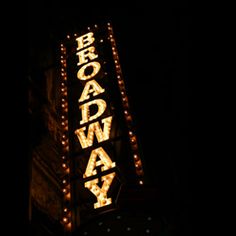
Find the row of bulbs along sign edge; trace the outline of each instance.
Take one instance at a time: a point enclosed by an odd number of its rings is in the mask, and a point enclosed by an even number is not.
[[[108,153],[102,144],[110,139],[111,130],[113,125],[113,116],[111,115],[101,118],[106,112],[108,105],[104,97],[100,98],[102,94],[110,93],[101,84],[102,77],[98,80],[97,76],[102,68],[103,64],[99,59],[100,56],[96,47],[100,47],[98,43],[108,43],[111,51],[114,62],[116,79],[111,83],[117,83],[121,97],[122,103],[124,119],[128,128],[129,144],[134,152],[132,153],[136,172],[138,184],[143,185],[143,170],[139,152],[137,145],[137,138],[134,132],[132,119],[129,108],[128,100],[119,62],[116,45],[111,24],[109,23],[100,26],[96,25],[92,27],[88,27],[86,32],[81,35],[74,34],[73,36],[68,35],[66,40],[73,41],[76,48],[73,51],[77,58],[76,69],[76,73],[69,79],[74,80],[78,80],[83,83],[82,93],[77,92],[77,104],[73,104],[81,114],[77,129],[73,130],[73,134],[80,145],[81,151],[90,148],[91,150],[83,176],[84,180],[84,188],[86,188],[96,197],[96,201],[93,205],[94,210],[99,209],[112,204],[112,196],[108,196],[110,188],[116,175],[115,168],[117,164]],[[62,147],[62,165],[64,172],[62,180],[62,191],[64,196],[65,206],[63,210],[63,216],[62,221],[67,231],[71,231],[73,227],[72,212],[70,201],[71,201],[71,185],[70,181],[71,167],[70,152],[68,115],[70,112],[68,105],[69,88],[68,83],[69,73],[67,48],[65,43],[61,43],[61,83],[60,87],[61,91],[61,115],[62,135],[61,139]],[[102,176],[101,177],[102,184],[98,184],[98,180],[96,167],[100,167]],[[99,27],[103,30],[103,38],[97,39],[95,32],[99,31]],[[93,149],[95,138],[98,144]],[[104,38],[104,32],[106,32],[106,38]]]

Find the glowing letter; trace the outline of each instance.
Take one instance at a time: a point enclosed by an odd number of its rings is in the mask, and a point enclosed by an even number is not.
[[[101,142],[109,139],[110,132],[111,128],[112,116],[102,119],[102,123],[104,123],[104,125],[103,132],[98,121],[90,124],[88,129],[88,133],[86,138],[85,133],[86,127],[83,127],[79,129],[75,130],[75,134],[76,134],[79,140],[82,147],[82,148],[86,148],[93,145],[94,136],[94,132],[95,134],[99,143]]]
[[[80,98],[79,101],[80,102],[82,102],[90,98],[90,93],[93,93],[93,96],[95,96],[104,92],[106,90],[102,88],[95,80],[90,80],[92,81],[88,81],[85,86],[82,93]]]
[[[100,63],[95,61],[93,62],[88,63],[81,67],[77,73],[77,78],[81,80],[87,80],[95,76],[99,71],[101,67]],[[90,67],[92,67],[92,72],[88,75],[85,74],[85,70]]]
[[[85,182],[85,187],[89,189],[97,198],[97,202],[94,205],[94,209],[99,208],[108,205],[112,203],[112,199],[111,198],[107,198],[107,193],[112,182],[115,176],[115,172],[111,173],[102,177],[101,180],[104,181],[102,186],[101,188],[97,185],[98,181],[98,179],[96,179]]]
[[[93,36],[93,32],[90,32],[80,37],[76,38],[77,44],[78,42],[77,50],[79,50],[88,46],[92,44],[95,40],[95,38]]]
[[[112,162],[110,158],[103,148],[101,147],[98,148],[92,151],[87,165],[86,171],[84,175],[84,178],[97,174],[97,172],[95,169],[95,167],[102,165],[101,170],[104,171],[109,169],[113,167],[115,167],[115,162]],[[100,160],[96,162],[97,156],[99,156]]]
[[[84,104],[79,107],[82,111],[82,121],[81,119],[80,124],[83,124],[95,119],[102,115],[106,108],[106,102],[104,100],[100,99],[95,99],[95,100],[88,102]],[[95,115],[90,116],[90,109],[88,108],[92,105],[97,105],[98,109]]]
[[[77,56],[78,54],[79,58],[79,62],[76,64],[79,66],[83,64],[88,62],[88,58],[87,60],[88,57],[91,61],[92,60],[98,57],[98,55],[94,54],[95,50],[95,47],[91,46],[91,47],[85,49],[81,51],[76,53]]]

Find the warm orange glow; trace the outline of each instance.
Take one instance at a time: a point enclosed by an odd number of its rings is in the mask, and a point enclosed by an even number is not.
[[[66,199],[69,200],[71,199],[71,195],[69,191],[65,196]]]
[[[95,61],[91,62],[90,62],[81,67],[77,73],[77,78],[81,80],[87,80],[93,78],[99,71],[101,67],[100,63]],[[91,74],[87,75],[85,74],[85,70],[90,67],[94,68],[93,69]]]
[[[82,113],[82,121],[81,119],[80,124],[83,124],[93,120],[96,119],[103,114],[106,108],[106,102],[104,100],[100,99],[96,99],[94,100],[93,100],[84,104],[79,107],[81,109]],[[92,105],[97,105],[98,108],[97,113],[91,116],[90,115],[90,111],[89,107]]]
[[[63,168],[67,168],[67,166],[64,162],[62,165]]]
[[[93,96],[99,95],[100,94],[104,92],[105,92],[105,88],[104,90],[95,80],[91,80],[86,83],[80,98],[79,101],[80,102],[82,102],[90,98],[90,93],[93,93]]]
[[[102,119],[102,123],[104,124],[103,132],[100,125],[98,121],[90,124],[88,130],[88,134],[86,138],[85,133],[86,127],[82,127],[82,128],[76,130],[75,133],[77,136],[82,147],[82,148],[86,148],[93,145],[94,134],[94,132],[96,136],[99,143],[101,142],[109,139],[110,132],[111,128],[112,116]]]
[[[108,174],[109,175],[102,176],[101,180],[103,181],[102,187],[101,188],[97,185],[98,181],[98,179],[95,179],[85,182],[85,187],[89,189],[97,198],[97,202],[94,205],[94,209],[99,208],[108,205],[112,203],[112,199],[111,198],[107,198],[107,193],[114,178],[116,174],[115,175],[115,172]]]
[[[115,162],[112,162],[110,158],[103,148],[101,147],[98,148],[92,151],[87,165],[87,167],[85,173],[83,177],[85,178],[90,176],[98,174],[95,168],[98,166],[103,165],[101,169],[103,171],[107,170],[116,166]],[[98,156],[101,159],[98,161],[96,161],[97,159]]]
[[[78,116],[73,118],[79,123],[74,132],[77,137],[82,149],[94,146],[90,151],[90,155],[87,160],[87,165],[81,181],[85,181],[84,185],[90,192],[96,196],[96,201],[94,204],[94,209],[100,208],[107,205],[112,204],[113,197],[113,188],[109,189],[117,173],[113,172],[108,174],[104,171],[115,171],[116,163],[110,155],[110,149],[106,150],[107,145],[99,144],[110,139],[113,117],[106,114],[108,105],[105,92],[108,92],[101,85],[100,79],[110,79],[107,75],[106,68],[102,68],[107,62],[100,59],[99,51],[96,47],[94,33],[90,31],[98,27],[97,25],[93,25],[87,28],[89,32],[79,37],[75,34],[70,34],[75,43],[76,51],[72,56],[76,56],[77,74],[73,79],[82,81],[74,82],[83,87],[82,93],[77,94],[78,104],[74,104],[81,114],[81,121]],[[70,167],[71,167],[69,151],[68,122],[68,110],[67,87],[67,58],[72,55],[66,55],[66,47],[61,44],[61,70],[61,80],[59,83],[62,97],[60,101],[59,107],[63,112],[61,118],[62,132],[60,141],[62,145],[62,156],[63,178],[61,181],[63,195],[65,203],[62,209],[63,216],[62,221],[65,227],[65,231],[71,231],[72,224],[71,219],[71,195],[74,191],[70,193],[71,189],[70,182]],[[134,130],[131,123],[132,119],[129,113],[128,100],[126,94],[125,85],[122,76],[114,38],[110,24],[106,25],[108,34],[104,34],[104,37],[96,38],[99,46],[102,46],[104,41],[111,45],[117,79],[116,83],[119,87],[122,105],[125,119],[128,125],[129,130],[130,145],[133,151],[133,159],[135,167],[136,175],[139,176],[138,184],[142,185],[143,181],[141,176],[143,172],[142,165],[137,148],[137,142]],[[97,178],[98,170],[100,175],[101,179]],[[93,140],[95,135],[97,140]],[[107,42],[107,37],[110,42]]]
[[[65,130],[63,131],[68,130],[68,121],[64,113],[69,111],[68,110],[68,106],[66,97],[67,95],[67,89],[65,81],[67,80],[65,69],[66,65],[66,52],[65,48],[61,48],[62,52],[65,56],[61,56],[61,81],[62,79],[61,85],[60,83],[61,87],[62,97],[63,95],[65,96],[61,98],[61,105],[63,113],[62,112],[61,117],[61,122],[62,128]],[[61,137],[61,143],[63,147],[62,150],[63,151],[62,160],[65,161],[66,157],[65,153],[69,151],[68,139],[65,133],[63,133]],[[65,186],[61,189],[64,195],[65,200],[70,200],[70,186],[67,182],[67,181],[64,176],[61,183]],[[63,217],[63,219],[62,220],[68,230],[71,226],[71,224],[68,217]],[[63,168],[65,173],[68,174],[70,173],[70,170],[67,164],[65,162],[61,164]],[[66,207],[63,210],[65,214],[66,212],[67,214],[68,210]],[[66,38],[70,38],[69,34]],[[70,225],[69,227],[68,229],[68,225]],[[60,45],[63,46],[63,44]]]
[[[77,44],[78,44],[77,47],[77,51],[90,45],[95,41],[95,38],[93,36],[93,32],[89,32],[89,33],[83,35],[83,36],[76,38]]]
[[[72,225],[72,223],[70,221],[67,225],[66,223],[66,227],[69,231],[71,229]]]
[[[67,193],[67,189],[65,188],[64,187],[62,191],[64,192],[62,193]]]
[[[136,143],[136,137],[132,137],[131,139],[131,143]]]
[[[91,61],[92,60],[98,57],[99,56],[94,53],[95,51],[95,47],[92,46],[76,53],[76,55],[78,55],[79,62],[76,64],[79,66],[83,64],[88,62],[88,57]]]

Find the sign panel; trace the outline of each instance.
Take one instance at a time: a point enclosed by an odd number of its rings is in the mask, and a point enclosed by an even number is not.
[[[63,222],[68,230],[72,230],[93,217],[94,216],[116,208],[118,201],[119,194],[123,184],[143,184],[143,170],[139,152],[138,143],[134,128],[124,82],[121,70],[116,46],[113,31],[110,23],[103,25],[95,25],[86,29],[82,32],[67,36],[61,46],[61,105],[62,111],[61,115],[62,133],[62,165],[65,170],[65,175],[62,180],[65,203]]]

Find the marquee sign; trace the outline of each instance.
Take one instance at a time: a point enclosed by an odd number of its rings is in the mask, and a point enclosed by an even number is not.
[[[74,229],[94,216],[115,208],[117,204],[119,195],[123,185],[128,183],[135,184],[143,184],[143,171],[140,156],[137,137],[135,133],[133,121],[131,114],[118,56],[113,31],[110,23],[102,25],[95,25],[86,29],[78,34],[68,35],[61,45],[61,111],[62,139],[62,165],[65,174],[62,179],[62,188],[65,203],[63,221],[65,228],[70,231]]]

